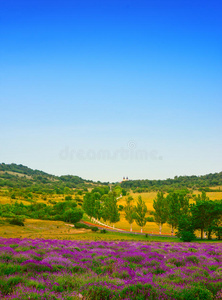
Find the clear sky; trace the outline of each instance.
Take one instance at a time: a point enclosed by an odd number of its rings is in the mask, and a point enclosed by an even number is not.
[[[21,164],[57,175],[70,174],[93,180],[110,181],[119,181],[124,175],[132,179],[162,179],[182,175],[201,175],[222,171],[222,4],[220,0],[203,1],[187,0],[111,0],[92,1],[78,0],[0,0],[0,129],[0,162]]]

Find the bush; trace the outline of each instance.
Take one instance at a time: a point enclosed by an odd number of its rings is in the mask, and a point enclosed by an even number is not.
[[[89,284],[84,286],[81,292],[84,295],[82,296],[86,296],[86,299],[103,300],[108,300],[113,298],[113,293],[110,289],[109,287],[96,283],[92,284]]]
[[[75,223],[74,226],[75,224],[75,228],[80,229],[82,228],[87,229],[91,229],[90,226],[87,225],[82,223]]]
[[[96,227],[92,226],[91,229],[93,232],[97,232],[99,230],[98,227]]]
[[[119,206],[118,210],[121,211],[123,211],[124,207],[123,205],[119,205]]]
[[[11,275],[16,273],[20,273],[22,268],[21,267],[20,265],[17,265],[13,263],[1,263],[0,261],[0,276],[7,275]]]
[[[196,237],[194,233],[189,231],[182,231],[180,234],[180,239],[184,242],[191,242],[191,241],[196,239]]]
[[[13,291],[14,286],[19,284],[20,283],[21,283],[25,280],[22,277],[17,275],[18,276],[8,278],[8,280],[3,281],[3,279],[0,283],[0,290],[4,296],[5,295],[12,293]]]
[[[19,218],[19,217],[15,217],[9,221],[10,224],[20,226],[24,226],[24,224],[22,220],[22,219]]]
[[[147,221],[150,222],[154,222],[154,218],[152,217],[147,217]]]
[[[196,237],[194,233],[194,227],[192,223],[192,221],[190,217],[186,215],[182,215],[179,220],[178,231],[176,235],[184,242],[190,242],[195,239],[196,239]]]
[[[207,289],[203,287],[199,286],[195,286],[193,287],[188,288],[190,289],[185,289],[182,291],[183,299],[190,300],[212,300],[213,298],[213,294]]]
[[[82,219],[83,215],[83,210],[79,208],[75,208],[71,209],[71,208],[66,211],[65,212],[63,215],[63,219],[65,222],[69,222],[74,224],[78,222]]]
[[[100,232],[101,233],[105,234],[106,232],[107,234],[107,230],[103,229],[101,229]]]
[[[121,298],[122,299],[136,299],[140,300],[153,299],[157,299],[154,294],[153,288],[150,284],[146,284],[136,283],[138,284],[128,286],[123,288],[124,289],[120,292]]]

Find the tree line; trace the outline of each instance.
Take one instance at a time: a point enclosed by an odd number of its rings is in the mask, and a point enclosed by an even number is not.
[[[195,195],[191,197],[188,190],[177,190],[167,194],[167,195],[162,192],[158,192],[156,197],[153,202],[154,211],[153,212],[154,221],[159,227],[159,232],[161,235],[162,227],[166,222],[171,228],[171,232],[172,236],[177,230],[176,235],[184,241],[190,241],[196,238],[195,233],[196,230],[200,230],[202,240],[205,232],[209,240],[214,233],[218,239],[222,239],[222,200],[217,200],[213,201],[209,199],[204,191],[198,196]],[[114,224],[120,220],[120,211],[123,210],[125,219],[126,219],[130,226],[130,231],[132,231],[132,225],[135,221],[140,228],[142,233],[144,225],[149,221],[150,217],[147,217],[148,210],[146,205],[141,196],[139,196],[135,206],[134,204],[134,200],[132,196],[126,197],[126,206],[118,205],[118,199],[122,189],[118,185],[111,191],[107,188],[96,188],[92,190],[92,192],[85,194],[83,202],[83,208],[89,217],[93,218]],[[190,203],[190,199],[192,199],[192,203]]]
[[[213,232],[217,237],[218,239],[222,239],[222,200],[217,200],[213,201],[209,199],[203,191],[201,195],[192,197],[193,203],[189,202],[190,198],[189,194],[185,191],[174,191],[165,196],[163,192],[159,192],[156,198],[153,203],[154,212],[154,216],[155,222],[159,225],[161,234],[161,229],[162,225],[166,223],[171,226],[171,230],[172,234],[177,228],[177,236],[186,241],[190,241],[196,238],[195,234],[195,230],[200,230],[201,234],[201,240],[206,232],[208,239],[211,239]]]
[[[211,186],[218,186],[222,185],[222,172],[219,173],[209,174],[201,176],[176,176],[172,179],[169,178],[165,180],[132,180],[121,182],[121,187],[123,188],[130,189],[135,192],[147,192],[152,190],[155,191],[171,192],[171,191],[188,188],[193,189],[208,188]],[[220,189],[217,190],[220,191]]]
[[[77,223],[82,219],[84,211],[79,207],[78,207],[76,202],[71,200],[72,201],[68,201],[58,202],[53,205],[47,205],[44,203],[37,203],[29,205],[24,205],[22,202],[18,203],[17,201],[13,204],[0,204],[0,217],[3,217],[12,220],[14,219],[19,221],[19,220],[23,221],[29,218],[35,219],[50,220],[57,220],[72,223]]]

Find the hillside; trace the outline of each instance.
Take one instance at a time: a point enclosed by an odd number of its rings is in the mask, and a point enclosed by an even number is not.
[[[6,164],[2,163],[0,166],[0,187],[9,188],[28,188],[32,191],[37,191],[47,193],[52,193],[56,192],[57,194],[64,193],[64,189],[67,188],[71,189],[76,188],[85,188],[92,187],[99,184],[101,185],[105,185],[105,183],[95,182],[88,180],[83,179],[78,176],[69,175],[61,176],[56,176],[46,173],[42,171],[32,169],[22,165],[12,164]]]

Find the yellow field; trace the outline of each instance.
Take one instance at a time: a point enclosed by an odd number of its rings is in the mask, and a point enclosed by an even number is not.
[[[218,200],[222,199],[222,192],[208,192],[207,191],[206,196],[210,198],[210,200]],[[195,195],[199,195],[197,194],[201,195],[201,192],[197,191],[194,191],[193,194]],[[214,189],[216,189],[215,187]],[[218,190],[218,187],[217,188]]]
[[[138,197],[139,196],[143,197],[142,198],[145,202],[147,206],[148,210],[153,210],[153,201],[157,195],[157,192],[150,192],[148,193],[130,193],[129,197],[130,196],[132,196],[134,199],[134,205],[136,204]],[[129,196],[125,196],[119,200],[118,203],[120,205],[125,205],[126,203],[126,198]]]
[[[35,220],[37,219],[25,219],[25,227],[8,224],[7,222],[2,221],[2,224],[0,224],[0,236],[8,238],[34,238],[57,239],[76,239],[75,235],[83,235],[91,230],[81,229],[75,229],[72,227],[65,225],[66,223],[59,221]]]

